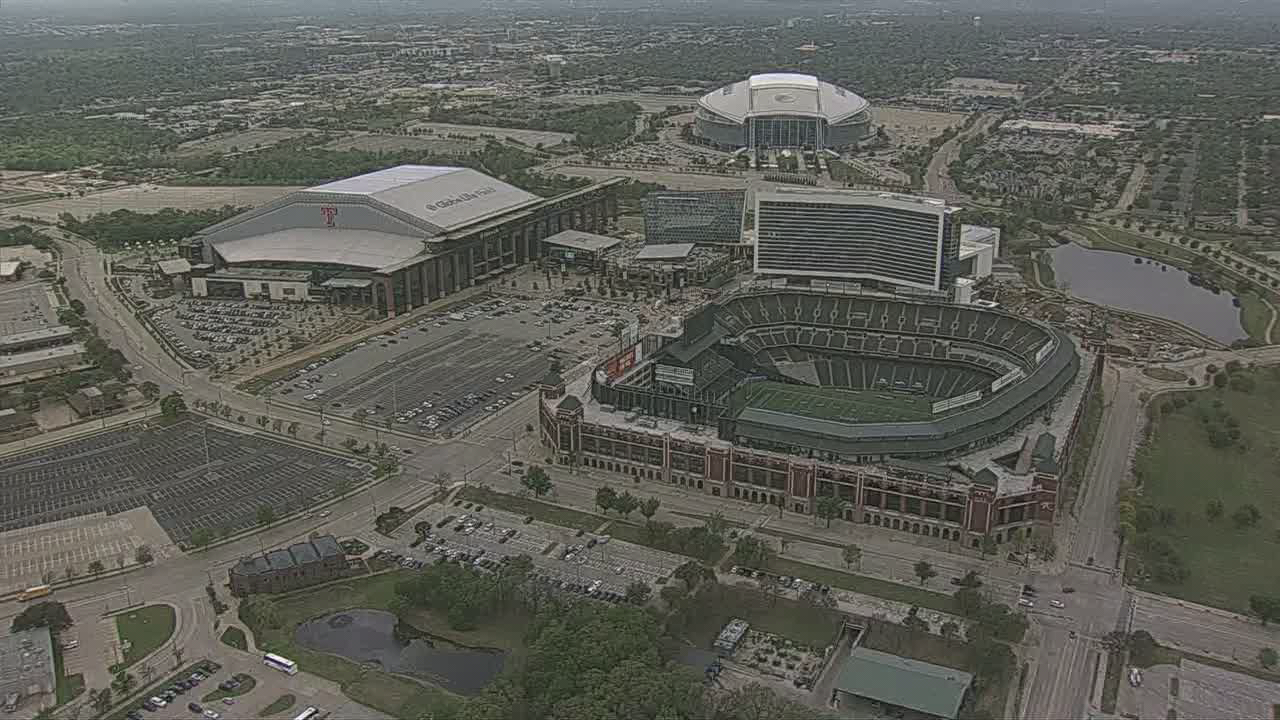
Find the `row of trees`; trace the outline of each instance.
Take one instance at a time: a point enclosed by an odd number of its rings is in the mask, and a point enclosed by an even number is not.
[[[143,213],[125,209],[120,209],[107,213],[98,213],[81,220],[69,212],[58,214],[59,225],[68,231],[91,240],[101,248],[118,248],[127,244],[150,243],[164,244],[190,236],[202,229],[240,213],[249,208],[225,205],[220,208],[187,210],[165,208],[153,213]]]

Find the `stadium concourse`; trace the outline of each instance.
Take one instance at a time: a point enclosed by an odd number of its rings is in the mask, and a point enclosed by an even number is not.
[[[375,308],[390,318],[498,276],[544,255],[543,239],[567,229],[602,231],[617,217],[616,186],[622,178],[609,179],[550,198],[542,198],[469,168],[404,165],[297,191],[205,229],[179,250],[189,264],[183,272],[195,297],[329,302]]]
[[[686,319],[680,337],[646,336],[598,365],[593,373],[570,384],[551,376],[541,385],[541,436],[562,465],[580,465],[693,488],[709,495],[771,504],[798,513],[816,513],[819,498],[835,496],[843,519],[978,546],[986,535],[1000,543],[1027,536],[1038,526],[1054,522],[1059,471],[1068,461],[1087,392],[1101,365],[1075,339],[1054,328],[993,309],[873,295],[827,295],[810,290],[773,288],[736,293]]]

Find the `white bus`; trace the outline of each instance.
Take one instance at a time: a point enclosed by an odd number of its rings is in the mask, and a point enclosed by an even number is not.
[[[281,671],[291,675],[296,674],[298,670],[297,665],[295,662],[281,656],[270,653],[264,654],[264,665]]]
[[[294,720],[312,720],[318,716],[321,710],[313,706],[310,706],[300,713]]]

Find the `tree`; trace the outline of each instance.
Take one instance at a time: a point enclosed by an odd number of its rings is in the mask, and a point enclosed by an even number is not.
[[[259,525],[268,525],[274,521],[276,517],[275,510],[270,505],[264,504],[259,506],[256,512],[256,520]]]
[[[202,527],[194,530],[190,536],[190,541],[196,548],[204,547],[211,543],[214,538],[213,532],[210,528]]]
[[[948,639],[954,639],[958,638],[960,626],[955,621],[948,621],[943,623],[940,629],[941,637]]]
[[[626,517],[638,508],[640,501],[628,491],[624,491],[617,495],[613,507],[621,516]]]
[[[1207,502],[1205,508],[1205,515],[1210,522],[1214,522],[1221,518],[1224,513],[1224,506],[1221,500],[1214,499]]]
[[[95,578],[105,571],[105,567],[101,560],[94,560],[89,563],[88,568],[88,572],[94,576]]]
[[[1280,658],[1274,648],[1266,647],[1260,650],[1258,655],[1259,663],[1263,668],[1271,669],[1277,662]]]
[[[137,685],[137,680],[135,676],[125,671],[121,671],[115,677],[112,682],[112,688],[116,694],[123,698],[128,696]]]
[[[653,589],[646,583],[637,581],[629,584],[625,590],[625,597],[628,602],[638,605],[646,602],[650,596]]]
[[[1280,598],[1270,596],[1254,595],[1249,596],[1249,606],[1252,613],[1259,618],[1261,624],[1265,626],[1269,621],[1280,619]]]
[[[1262,516],[1257,507],[1252,504],[1246,504],[1237,509],[1232,515],[1232,519],[1237,528],[1240,529],[1256,526]]]
[[[73,625],[73,621],[63,604],[56,601],[46,601],[27,606],[14,618],[11,624],[11,633],[45,626],[55,633],[62,632]]]
[[[607,514],[609,510],[613,508],[618,497],[616,492],[607,485],[598,489],[595,496],[595,503],[601,510]]]
[[[937,573],[930,563],[922,559],[914,565],[914,572],[919,579],[921,586],[930,579],[936,577]]]
[[[818,497],[815,510],[818,517],[826,520],[826,527],[830,528],[832,519],[839,517],[841,512],[841,501],[833,495]]]
[[[521,484],[539,498],[548,493],[552,488],[553,484],[549,475],[539,466],[533,465],[528,470],[525,476],[521,481]]]
[[[154,561],[154,555],[149,545],[144,544],[138,546],[135,551],[135,559],[139,564],[148,565]]]
[[[717,510],[707,517],[704,524],[708,533],[717,537],[723,536],[727,524],[723,512]]]
[[[139,386],[139,390],[146,400],[153,400],[159,396],[160,390],[157,384],[150,381],[146,381]]]
[[[983,584],[979,572],[975,570],[969,570],[959,581],[959,586],[966,588],[980,588]]]
[[[291,422],[287,429],[287,433],[292,436],[296,438],[300,428],[300,424],[297,422]]]
[[[861,570],[862,553],[862,549],[855,544],[846,545],[842,550],[842,559],[847,568],[852,569],[856,564]]]
[[[742,535],[737,541],[733,555],[734,562],[741,566],[762,569],[766,567],[773,555],[772,549],[763,541],[752,535]]]
[[[452,480],[452,476],[450,472],[446,471],[439,471],[431,476],[431,480],[436,484],[438,492],[442,494],[446,492]],[[534,468],[530,468],[531,473]]]
[[[184,647],[175,645],[172,649],[175,663],[175,669],[181,667],[185,653]]]
[[[187,407],[181,394],[176,391],[163,398],[160,402],[161,415],[165,418],[171,420],[186,412]]]
[[[654,497],[650,497],[639,503],[639,512],[646,520],[646,522],[650,522],[659,508],[660,504],[660,500]]]
[[[112,707],[112,693],[110,687],[96,690],[90,690],[88,694],[89,703],[100,716],[104,714]]]

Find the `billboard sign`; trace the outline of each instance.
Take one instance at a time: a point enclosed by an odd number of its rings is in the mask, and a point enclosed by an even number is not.
[[[611,358],[606,363],[605,371],[609,382],[613,382],[620,378],[641,362],[643,354],[641,343],[636,344]]]
[[[1016,368],[992,382],[990,388],[991,392],[997,392],[1007,386],[1023,378],[1025,373],[1020,369]]]
[[[934,403],[931,407],[931,413],[936,414],[977,402],[981,399],[982,395],[980,389],[966,394],[943,400]]]
[[[683,386],[694,386],[694,373],[693,369],[667,365],[663,364],[657,364],[655,371],[655,381],[659,383],[664,383]]]

